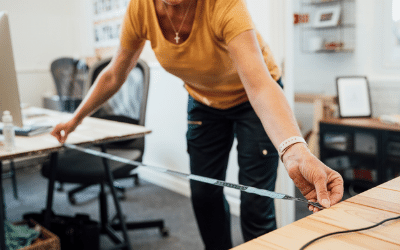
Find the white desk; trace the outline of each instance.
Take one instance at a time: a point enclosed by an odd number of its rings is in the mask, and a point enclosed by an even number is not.
[[[111,142],[142,137],[152,131],[141,126],[88,117],[87,117],[68,138],[66,143],[78,145],[85,145]],[[20,157],[51,153],[51,164],[53,170],[56,166],[57,152],[64,147],[53,137],[48,133],[40,135],[28,137],[16,136],[16,147],[14,151],[10,152],[6,152],[3,146],[0,146],[0,174],[2,171],[2,161],[13,159]],[[0,250],[5,250],[4,219],[4,201],[2,185],[2,179],[0,178],[0,238]],[[50,119],[57,121],[67,121],[72,115],[43,109],[43,110],[48,115],[41,118]],[[47,215],[44,223],[49,220],[53,197],[53,193],[48,193],[47,204]],[[51,171],[49,183],[49,190],[53,190],[54,186],[55,171]]]

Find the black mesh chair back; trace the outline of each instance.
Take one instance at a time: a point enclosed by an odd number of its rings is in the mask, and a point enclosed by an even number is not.
[[[136,67],[130,73],[126,81],[118,92],[96,112],[93,116],[99,118],[134,124],[144,125],[145,122],[150,69],[144,61],[139,60]],[[102,164],[102,160],[78,151],[72,150],[66,150],[59,154],[59,165],[57,173],[57,180],[62,183],[75,183],[87,186],[100,183],[105,180],[105,174],[104,169],[98,166]],[[137,161],[142,161],[145,141],[143,137],[114,143],[109,143],[105,146],[108,152]],[[136,166],[126,165],[116,162],[110,162],[110,166],[115,179],[133,177],[135,182],[138,183],[137,174],[133,175],[130,173]],[[100,73],[110,62],[112,58],[107,58],[95,64],[89,72],[86,90],[93,84]],[[70,203],[74,203],[74,194],[84,189],[81,188],[69,192]],[[47,164],[42,168],[42,174],[47,177],[48,173]]]
[[[53,61],[51,65],[51,71],[58,95],[60,99],[61,106],[60,111],[66,111],[73,112],[82,99],[84,94],[84,89],[85,83],[87,76],[88,67],[84,61],[72,58],[64,57],[63,58],[59,58]]]
[[[121,89],[97,111],[92,116],[94,117],[140,125],[144,127],[145,123],[150,77],[150,68],[143,60],[139,59],[135,68],[130,73]],[[110,62],[112,58],[107,58],[95,64],[89,72],[86,91],[91,87],[101,72]],[[144,149],[144,137],[132,140],[109,144],[112,145],[117,145],[139,149],[143,155]],[[138,161],[142,161],[142,155],[139,159],[135,159]]]

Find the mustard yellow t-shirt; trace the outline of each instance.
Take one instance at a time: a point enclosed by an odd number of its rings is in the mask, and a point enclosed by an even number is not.
[[[195,18],[190,36],[181,44],[175,44],[165,39],[158,21],[153,0],[131,0],[123,21],[120,39],[122,47],[129,50],[133,49],[132,45],[149,40],[159,62],[165,70],[183,80],[185,88],[194,99],[210,107],[221,109],[228,109],[249,100],[234,64],[227,49],[227,44],[235,37],[245,31],[255,29],[244,0],[197,0]],[[274,80],[280,79],[281,73],[276,64],[269,47],[257,31],[258,41],[267,66]]]

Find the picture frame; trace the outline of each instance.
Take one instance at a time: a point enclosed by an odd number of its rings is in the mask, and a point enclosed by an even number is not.
[[[337,95],[338,99],[339,115],[340,118],[351,118],[372,117],[372,108],[369,85],[367,77],[363,76],[344,76],[342,77],[337,77],[336,79]]]
[[[321,7],[316,10],[313,22],[313,24],[312,24],[314,28],[321,28],[338,26],[339,24],[341,13],[341,6],[339,5],[334,5],[336,6],[331,6]]]

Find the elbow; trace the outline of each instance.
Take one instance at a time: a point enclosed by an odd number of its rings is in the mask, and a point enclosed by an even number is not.
[[[111,94],[112,94],[118,91],[122,84],[120,79],[119,78],[113,71],[107,70],[101,75],[101,81],[100,79],[101,84],[105,91]]]

